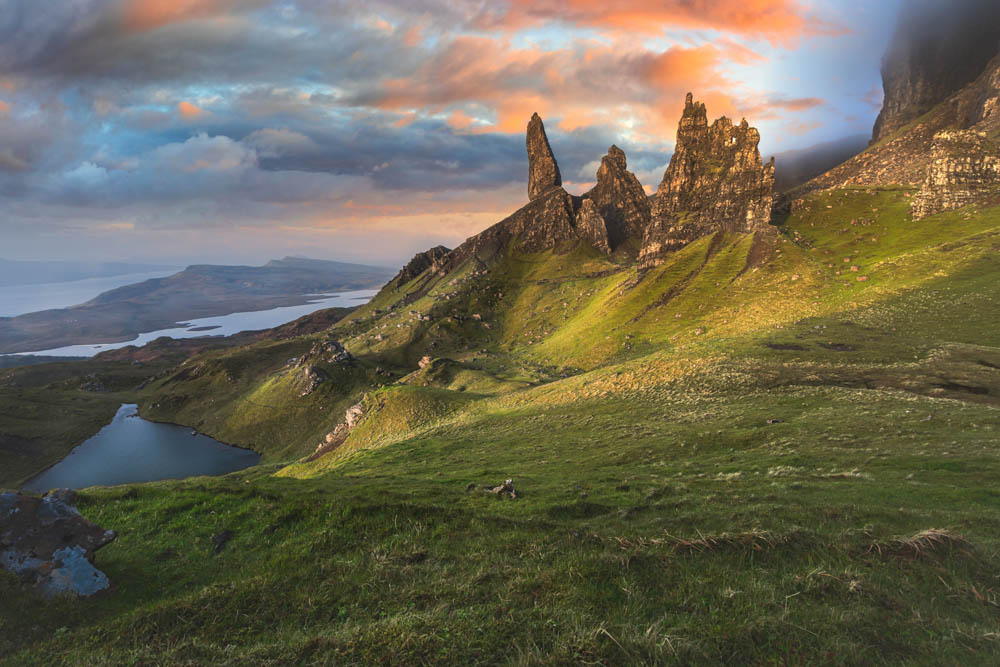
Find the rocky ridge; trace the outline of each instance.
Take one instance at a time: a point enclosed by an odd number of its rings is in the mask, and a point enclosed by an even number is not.
[[[526,146],[529,160],[528,203],[512,215],[466,241],[446,255],[440,247],[416,256],[391,284],[401,285],[407,277],[422,275],[423,270],[440,277],[468,261],[476,262],[477,270],[486,268],[501,251],[514,242],[523,252],[538,252],[587,243],[604,254],[618,253],[624,260],[638,259],[643,266],[655,266],[667,254],[701,237],[720,231],[747,233],[768,230],[773,196],[774,162],[763,164],[758,148],[760,134],[744,120],[737,126],[724,116],[708,126],[706,107],[688,94],[679,126],[676,150],[656,196],[651,199],[636,176],[628,170],[626,154],[612,144],[597,170],[595,187],[580,196],[571,195],[562,187],[559,168],[540,117],[535,113],[527,125]]]
[[[806,184],[791,194],[789,198],[797,198],[812,191],[854,186],[863,187],[894,185],[920,187],[925,183],[932,160],[935,137],[942,131],[971,130],[993,134],[1000,130],[1000,48],[993,43],[994,56],[974,80],[957,91],[938,100],[933,109],[888,135],[877,127],[876,132],[880,139],[863,152]]]

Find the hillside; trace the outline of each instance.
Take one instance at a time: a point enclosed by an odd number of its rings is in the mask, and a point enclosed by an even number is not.
[[[845,184],[837,174],[798,194],[777,227],[766,224],[772,166],[760,162],[754,129],[722,119],[709,126],[703,105],[686,100],[677,151],[653,203],[639,201],[623,152],[612,146],[601,163],[595,188],[581,197],[565,192],[540,119],[529,124],[529,202],[524,208],[453,250],[438,247],[414,258],[372,301],[328,327],[291,326],[281,334],[193,350],[164,346],[137,369],[137,349],[74,364],[0,371],[0,393],[70,407],[84,417],[129,397],[147,418],[174,421],[264,454],[262,466],[225,477],[87,490],[80,505],[89,518],[121,534],[97,559],[116,587],[105,599],[43,602],[0,572],[0,656],[15,664],[35,664],[43,654],[65,662],[284,663],[746,663],[994,662],[998,649],[996,573],[1000,411],[1000,207],[986,197],[915,220],[914,205],[926,178]],[[117,393],[92,397],[79,391],[71,373],[102,373]],[[8,451],[29,446],[20,437],[29,422],[0,417]],[[516,501],[486,492],[507,478],[515,480]],[[212,536],[226,529],[235,535],[224,551],[212,557]]]
[[[168,277],[152,279],[107,291],[80,305],[25,314],[11,318],[0,318],[0,354],[41,350],[86,343],[105,343],[127,341],[141,333],[176,327],[187,320],[308,303],[311,295],[335,291],[347,291],[378,287],[393,273],[381,267],[299,258],[286,258],[271,261],[261,267],[237,266],[193,265]]]

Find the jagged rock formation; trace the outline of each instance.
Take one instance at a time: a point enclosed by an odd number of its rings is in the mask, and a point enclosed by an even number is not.
[[[541,118],[535,113],[530,120],[527,128],[526,141],[526,146],[529,157],[529,175],[528,192],[530,200],[534,200],[553,187],[561,186],[562,182],[560,172],[547,138]]]
[[[41,498],[10,492],[0,494],[0,566],[19,575],[46,595],[70,594],[80,596],[89,596],[110,588],[110,583],[106,575],[93,566],[94,552],[116,539],[115,531],[107,531],[85,519],[73,505],[75,493],[62,488]]]
[[[988,139],[986,133],[972,130],[942,131],[935,136],[931,154],[931,162],[922,188],[912,203],[913,218],[917,220],[943,211],[956,209],[973,204],[1000,204],[1000,145]]]
[[[651,213],[649,199],[637,178],[627,170],[626,153],[613,144],[602,159],[597,175],[597,185],[583,196],[583,202],[592,201],[598,214],[604,220],[606,243],[612,251],[631,241],[637,247],[650,223]],[[602,250],[599,229],[596,237],[591,231],[594,223],[590,217],[586,238],[592,238],[595,246]]]
[[[598,211],[597,206],[592,199],[584,198],[576,218],[576,225],[579,236],[587,241],[597,249],[606,254],[611,254],[607,227],[604,220]]]
[[[708,126],[706,107],[688,93],[679,125],[675,150],[655,197],[652,209],[652,221],[645,234],[639,256],[640,262],[647,266],[659,263],[665,253],[677,249],[698,238],[714,231],[753,232],[767,229],[773,200],[774,162],[763,164],[758,148],[760,134],[744,120],[737,127],[725,116]]]
[[[977,78],[989,62],[1000,50],[1000,4],[993,0],[909,0],[903,7],[896,33],[883,59],[882,74],[885,96],[882,109],[874,126],[872,144],[880,141],[921,116]]]
[[[724,116],[709,127],[704,104],[696,103],[688,94],[678,133],[677,148],[653,203],[634,174],[628,171],[625,152],[613,144],[601,161],[595,187],[580,197],[571,196],[562,188],[558,165],[550,148],[541,119],[535,113],[528,124],[526,144],[529,158],[529,203],[512,215],[466,241],[449,253],[428,258],[418,255],[395,279],[418,275],[430,263],[434,276],[441,276],[470,260],[485,269],[501,251],[516,243],[521,252],[539,252],[586,242],[606,255],[624,248],[622,257],[638,258],[647,267],[660,262],[665,253],[715,231],[756,232],[769,228],[774,176],[774,163],[763,164],[758,148],[760,134],[745,121],[736,127]],[[428,285],[415,285],[407,298],[419,296]]]
[[[399,272],[389,283],[390,286],[397,287],[406,284],[418,276],[436,263],[441,261],[451,250],[444,246],[439,245],[421,253],[417,253]]]

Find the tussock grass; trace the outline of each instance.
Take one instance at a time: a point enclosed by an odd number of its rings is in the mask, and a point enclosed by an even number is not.
[[[869,553],[874,553],[880,556],[892,556],[911,559],[946,556],[956,552],[966,556],[971,554],[973,547],[962,535],[942,529],[926,529],[904,538],[898,538],[882,542],[874,540],[868,548]]]

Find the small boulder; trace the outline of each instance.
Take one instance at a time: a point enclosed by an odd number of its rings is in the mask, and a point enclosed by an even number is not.
[[[94,567],[93,560],[96,551],[114,540],[118,536],[114,531],[106,530],[85,519],[71,503],[76,497],[72,491],[62,489],[50,493],[43,498],[12,492],[0,493],[0,566],[20,576],[47,596],[68,594],[86,597],[108,589],[111,585],[106,575]]]

